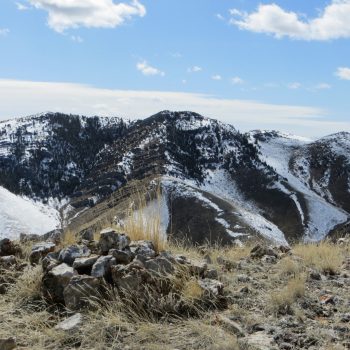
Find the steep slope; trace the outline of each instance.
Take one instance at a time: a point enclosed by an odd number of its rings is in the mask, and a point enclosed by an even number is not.
[[[261,154],[261,159],[274,168],[279,175],[283,178],[283,181],[276,182],[274,185],[291,197],[298,208],[305,230],[305,234],[308,239],[317,240],[324,238],[335,226],[346,221],[349,215],[338,203],[330,199],[329,182],[326,184],[322,176],[316,179],[307,174],[322,171],[327,172],[334,166],[333,160],[338,160],[338,165],[342,166],[346,166],[345,161],[338,159],[346,150],[344,147],[332,148],[326,145],[321,148],[320,145],[324,144],[323,140],[312,143],[308,140],[301,138],[276,132],[258,132],[250,132],[251,137],[258,142]],[[322,158],[323,162],[315,162],[313,156]],[[347,173],[348,177],[350,173],[348,168]]]
[[[0,239],[5,237],[10,238],[16,238],[22,233],[39,234],[43,234],[59,227],[60,227],[60,214],[54,207],[54,203],[49,203],[52,205],[44,205],[41,203],[32,201],[32,200],[15,195],[2,187],[0,187]]]

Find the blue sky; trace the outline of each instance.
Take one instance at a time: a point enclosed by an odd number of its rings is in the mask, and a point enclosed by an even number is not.
[[[241,129],[272,128],[314,137],[342,130],[350,131],[349,100],[350,75],[350,0],[295,0],[291,1],[245,0],[143,0],[136,1],[88,0],[2,0],[0,6],[0,120],[50,110],[84,114],[121,115],[131,118],[147,116],[161,109],[181,109],[192,110],[231,123]]]

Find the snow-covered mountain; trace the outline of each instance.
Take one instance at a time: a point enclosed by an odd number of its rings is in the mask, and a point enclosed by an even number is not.
[[[163,111],[147,119],[126,123],[117,118],[89,118],[51,113],[0,123],[0,185],[17,194],[40,200],[45,203],[64,199],[65,204],[60,211],[65,223],[73,229],[104,224],[128,209],[135,193],[144,189],[149,190],[160,183],[162,196],[161,215],[168,234],[180,238],[188,238],[200,244],[208,240],[227,243],[238,238],[244,240],[255,235],[282,242],[304,239],[319,240],[349,220],[350,204],[349,134],[345,133],[324,138],[316,142],[275,132],[258,131],[242,134],[233,127],[191,112],[175,112]]]

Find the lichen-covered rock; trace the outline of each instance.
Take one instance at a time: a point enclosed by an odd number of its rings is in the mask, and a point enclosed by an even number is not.
[[[64,303],[63,292],[65,288],[69,283],[74,274],[73,268],[64,263],[60,264],[61,265],[56,266],[49,271],[44,274],[42,282],[42,290],[43,294],[46,299],[56,303]]]
[[[102,284],[101,279],[95,277],[84,275],[77,275],[72,277],[68,285],[64,289],[63,293],[64,297],[64,301],[67,308],[71,310],[79,310],[83,308],[88,307],[93,298],[101,299],[102,288]]]
[[[51,242],[40,242],[33,245],[31,253],[29,257],[29,260],[31,264],[38,264],[40,260],[44,258],[48,253],[53,252],[54,252],[56,245],[55,243]]]
[[[115,230],[111,228],[108,228],[103,230],[100,233],[99,245],[101,253],[102,254],[106,255],[110,249],[117,249],[122,250],[130,245],[130,240],[128,236],[124,234],[120,234],[115,231]]]
[[[82,245],[72,245],[70,246],[65,248],[61,250],[58,259],[61,262],[63,262],[71,266],[73,265],[74,261],[76,258],[87,257],[91,255],[91,252],[86,246]]]

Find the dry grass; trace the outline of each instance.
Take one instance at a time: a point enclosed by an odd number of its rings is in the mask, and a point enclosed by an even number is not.
[[[293,260],[291,257],[287,257],[283,259],[276,266],[279,271],[280,276],[284,277],[285,276],[289,276],[293,275],[295,276],[301,272],[303,268],[303,267],[299,262],[294,259]]]
[[[344,247],[330,243],[332,242],[324,241],[323,242],[312,244],[298,244],[293,248],[293,252],[304,260],[305,265],[314,269],[322,273],[331,274],[335,274],[339,273],[341,267],[345,257],[346,251],[348,251],[348,247]]]
[[[268,306],[273,313],[277,314],[281,314],[292,313],[292,306],[294,302],[305,294],[305,285],[306,279],[304,275],[300,275],[289,280],[287,285],[282,289],[278,291],[271,293],[270,302]]]

